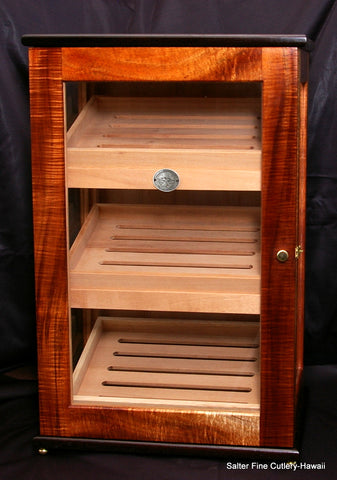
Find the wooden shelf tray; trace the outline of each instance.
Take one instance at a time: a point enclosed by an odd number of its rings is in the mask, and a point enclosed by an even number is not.
[[[170,311],[260,314],[260,260],[259,233],[260,209],[255,207],[208,207],[204,206],[97,204],[91,211],[71,249],[69,261],[70,265],[70,306],[74,308],[87,308]]]
[[[200,408],[237,409],[259,411],[259,324],[255,322],[214,321],[177,319],[146,319],[99,317],[88,340],[74,373],[74,403],[79,404],[143,405]]]
[[[86,105],[69,131],[67,137],[67,175],[68,187],[85,188],[153,189],[153,174],[164,167],[177,171],[180,178],[179,188],[187,190],[261,190],[260,99],[204,98],[120,98],[94,96]]]

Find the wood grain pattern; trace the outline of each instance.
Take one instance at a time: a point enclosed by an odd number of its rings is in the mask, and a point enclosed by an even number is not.
[[[299,66],[297,49],[264,49],[263,58],[264,81],[263,90],[263,129],[262,214],[262,252],[261,267],[262,271],[261,312],[261,445],[288,447],[293,446],[295,427],[295,370],[297,302],[297,261],[295,257],[295,250],[298,239],[297,227],[298,199],[298,164],[299,138],[298,134],[300,126],[298,114],[299,98]],[[281,248],[289,251],[289,260],[283,264],[277,261],[276,254]]]
[[[256,446],[259,441],[259,413],[229,412],[210,410],[206,412],[199,409],[195,411],[188,408],[176,410],[169,408],[158,408],[146,409],[137,407],[131,408],[124,408],[72,406],[68,408],[69,420],[72,425],[71,429],[73,437],[112,439],[127,440],[131,438],[137,441],[190,443],[214,445],[247,445]]]
[[[67,279],[67,254],[64,155],[64,130],[63,91],[61,73],[61,49],[31,49],[30,55],[31,134],[32,150],[33,202],[36,294],[37,336],[38,346],[40,417],[40,429],[42,434],[65,434],[66,415],[65,408],[70,402],[70,368],[69,363],[70,355],[68,318]],[[62,379],[62,388],[58,379]]]
[[[174,47],[156,48],[150,47],[108,48],[76,48],[66,47],[62,49],[63,63],[63,78],[67,81],[202,81],[259,81],[261,77],[261,48],[241,48],[197,47]]]

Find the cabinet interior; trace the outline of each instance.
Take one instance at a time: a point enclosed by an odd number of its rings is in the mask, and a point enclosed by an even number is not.
[[[100,83],[65,83],[67,121],[66,146],[66,177],[68,202],[69,264],[69,300],[72,313],[72,347],[74,360],[73,399],[74,404],[185,407],[258,412],[260,392],[259,370],[261,147],[261,87],[259,83],[155,82]],[[179,187],[170,193],[157,190],[153,183],[153,175],[162,168],[172,169],[179,174]]]

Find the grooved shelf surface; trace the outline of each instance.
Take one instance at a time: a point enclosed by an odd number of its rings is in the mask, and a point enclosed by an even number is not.
[[[99,317],[90,336],[74,373],[74,403],[113,404],[144,404],[216,408],[259,409],[259,324],[254,322],[213,321],[170,319],[140,319]]]
[[[154,189],[152,182],[154,173],[159,169],[168,168],[176,170],[180,177],[180,188],[190,190],[261,190],[261,164],[260,99],[252,98],[218,98],[148,97],[119,98],[94,96],[83,109],[67,134],[67,168],[68,186],[76,188],[117,188]]]
[[[259,314],[260,309],[260,210],[256,207],[227,207],[158,205],[96,204],[92,209],[70,251],[70,305],[74,308],[103,308],[169,311],[182,311]]]

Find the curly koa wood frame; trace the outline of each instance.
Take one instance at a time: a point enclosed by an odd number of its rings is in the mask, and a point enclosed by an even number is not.
[[[302,366],[304,271],[305,193],[307,65],[305,47],[309,44],[303,36],[283,37],[151,37],[52,37],[29,36],[23,40],[30,47],[30,80],[33,196],[40,413],[40,435],[36,442],[39,447],[55,444],[78,447],[134,449],[166,452],[171,450],[192,454],[198,450],[210,454],[229,451],[239,454],[262,452],[273,454],[284,452],[289,456],[296,454],[296,415]],[[68,279],[67,210],[66,199],[64,81],[83,82],[259,82],[262,86],[262,121],[261,236],[260,376],[260,411],[253,411],[179,407],[79,405],[73,403],[71,350],[69,341],[70,309]],[[280,262],[276,257],[279,250],[286,250],[290,256],[286,262]]]

